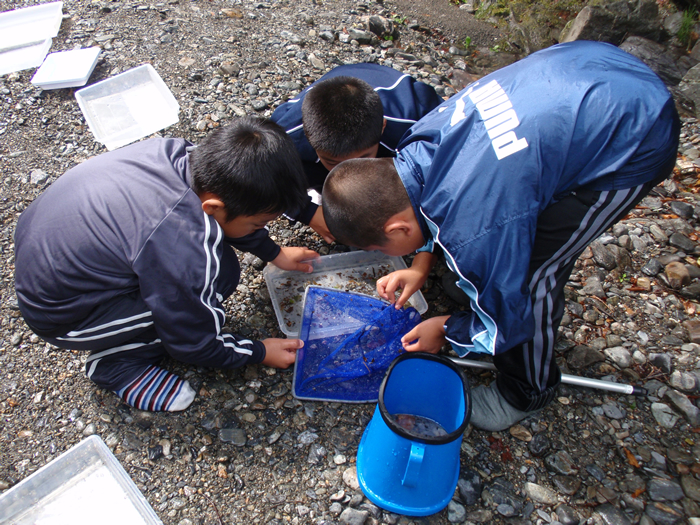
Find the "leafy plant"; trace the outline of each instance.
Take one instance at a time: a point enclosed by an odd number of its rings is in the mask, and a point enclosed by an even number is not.
[[[393,15],[392,20],[395,24],[401,25],[406,23],[407,17],[403,17],[398,15]]]
[[[684,11],[680,27],[677,33],[677,37],[683,45],[689,48],[692,42],[694,32],[693,28],[698,14],[694,6],[689,9]]]
[[[472,41],[471,37],[467,36],[464,41],[464,47],[467,49],[471,46],[472,42]]]

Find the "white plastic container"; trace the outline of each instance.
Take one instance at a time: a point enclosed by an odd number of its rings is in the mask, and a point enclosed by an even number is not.
[[[98,436],[92,435],[73,447],[7,491],[0,495],[0,525],[30,525],[34,524],[61,525],[124,525],[163,525],[161,521],[116,458]]]
[[[0,51],[14,48],[18,48],[52,39],[58,34],[62,19],[62,10],[63,2],[58,1],[0,13]]]
[[[0,52],[0,75],[4,75],[10,73],[40,66],[44,60],[52,44],[52,40],[50,38],[38,43],[19,48],[8,49]]]
[[[310,274],[282,270],[273,265],[268,265],[263,269],[263,274],[280,328],[288,337],[297,337],[301,326],[304,299],[306,288],[311,285],[345,291],[356,292],[377,297],[376,288],[376,280],[384,275],[407,267],[402,258],[387,256],[377,251],[355,251],[345,253],[322,256],[318,261],[313,263],[314,271]],[[407,302],[407,306],[413,306],[421,315],[427,311],[428,305],[421,292],[417,290]]]
[[[155,70],[150,64],[144,64],[110,78],[76,91],[75,96],[90,129],[97,141],[103,144],[110,150],[118,148],[163,129],[178,122],[179,105],[169,89]]]
[[[81,86],[85,85],[96,65],[101,49],[96,47],[52,53],[48,55],[41,66],[37,71],[31,81],[32,84],[46,90]]]

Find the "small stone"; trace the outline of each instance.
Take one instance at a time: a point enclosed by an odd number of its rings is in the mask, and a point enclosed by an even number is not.
[[[651,353],[648,357],[649,361],[663,372],[670,375],[672,368],[672,361],[671,356],[665,353]]]
[[[365,510],[359,510],[349,507],[343,510],[339,518],[340,523],[344,525],[363,525],[369,516],[369,512]]]
[[[465,520],[466,514],[466,510],[464,506],[458,503],[453,500],[448,503],[448,520],[452,523],[461,523]]]
[[[680,262],[671,262],[665,267],[664,272],[668,279],[669,285],[673,288],[677,290],[690,283],[690,275],[685,265]]]
[[[545,458],[544,462],[547,469],[554,472],[565,475],[570,475],[575,474],[578,470],[574,461],[568,453],[569,452],[563,451],[558,451],[551,454]]]
[[[356,469],[354,466],[347,469],[343,472],[343,482],[349,487],[354,490],[359,490],[360,487],[358,482]]]
[[[700,426],[700,409],[691,402],[686,395],[673,389],[668,389],[665,394],[665,395],[678,410],[680,410],[685,417],[692,426],[696,427]]]
[[[696,254],[698,250],[698,245],[693,241],[684,235],[680,233],[676,232],[669,239],[669,244],[674,247],[686,253],[692,254]]]
[[[673,428],[680,417],[676,414],[673,411],[668,405],[661,403],[652,403],[651,408],[652,414],[658,424],[665,428]]]
[[[557,503],[556,494],[551,490],[543,486],[534,483],[526,482],[524,486],[524,489],[527,495],[535,502],[549,505],[553,505]]]
[[[518,424],[513,426],[509,429],[510,434],[517,439],[522,440],[520,441],[528,442],[532,440],[532,434],[523,426]]]
[[[466,469],[462,472],[458,482],[458,489],[461,500],[465,505],[470,506],[478,502],[480,498],[482,490],[482,485],[480,477],[478,473],[470,469]]]
[[[680,480],[683,491],[687,497],[697,502],[700,502],[700,481],[695,476],[691,475],[683,475]]]
[[[597,362],[605,361],[605,356],[603,353],[585,345],[578,345],[566,355],[567,362],[571,368],[578,369],[585,368]]]
[[[605,503],[595,508],[593,515],[599,519],[601,523],[608,525],[631,525],[631,522],[624,512],[615,506],[609,503]]]
[[[577,525],[581,522],[579,517],[576,511],[572,508],[567,505],[563,504],[558,506],[556,510],[556,514],[560,522],[564,525]]]
[[[178,497],[174,497],[169,501],[169,505],[172,509],[176,510],[180,510],[186,506],[186,502],[187,501],[182,498]]]
[[[695,375],[689,373],[676,370],[671,375],[669,381],[670,386],[676,389],[681,390],[687,392],[692,392],[696,389],[697,385],[697,381]]]
[[[631,363],[631,356],[629,351],[625,348],[621,346],[611,348],[607,348],[603,351],[606,356],[614,363],[621,368],[628,368]]]
[[[163,457],[163,450],[162,446],[158,445],[151,447],[148,450],[148,458],[152,461],[154,461]]]
[[[319,435],[314,432],[308,431],[303,431],[299,436],[297,440],[300,444],[307,445],[313,443],[319,439]]]
[[[692,218],[694,210],[693,206],[685,202],[681,201],[671,201],[669,204],[673,212],[681,217],[688,219]]]
[[[541,457],[545,455],[548,451],[550,447],[550,442],[548,438],[545,433],[539,433],[534,435],[532,439],[528,444],[528,448],[531,454],[536,457]]]
[[[218,434],[219,440],[225,443],[231,443],[237,446],[243,446],[247,443],[247,438],[244,430],[236,428],[232,429],[223,428],[225,429],[220,429]]]
[[[568,495],[572,495],[576,493],[580,487],[582,481],[576,477],[572,476],[558,475],[554,475],[552,480],[558,490],[563,493]]]
[[[82,433],[84,436],[88,436],[93,435],[97,433],[97,428],[95,423],[90,423],[83,429]]]
[[[49,177],[47,173],[40,169],[36,169],[31,171],[30,176],[30,182],[35,185],[43,185],[47,181]]]
[[[680,484],[672,480],[652,478],[647,484],[647,490],[652,500],[657,501],[678,501],[685,496]]]
[[[613,419],[623,419],[626,415],[625,411],[620,409],[615,403],[606,403],[601,406],[606,417]]]

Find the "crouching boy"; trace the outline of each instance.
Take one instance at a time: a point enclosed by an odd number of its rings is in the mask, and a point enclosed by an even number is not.
[[[183,139],[154,138],[94,157],[66,172],[26,209],[19,218],[15,234],[16,290],[21,313],[31,329],[50,343],[63,348],[90,351],[85,374],[99,386],[113,391],[132,407],[154,411],[179,411],[188,407],[196,395],[188,382],[157,366],[164,356],[206,367],[232,368],[259,362],[275,367],[288,368],[302,343],[295,339],[249,340],[224,331],[225,313],[222,303],[236,289],[241,271],[233,246],[240,244],[260,257],[286,269],[311,271],[309,265],[298,262],[318,255],[304,248],[283,248],[255,241],[259,230],[285,210],[303,203],[306,196],[303,170],[293,144],[282,128],[271,122],[247,118],[213,132],[196,148]]]
[[[496,382],[472,391],[472,424],[480,429],[503,430],[551,402],[562,377],[554,356],[554,345],[565,304],[564,287],[578,257],[589,243],[630,211],[654,186],[670,175],[676,160],[680,126],[672,97],[657,76],[640,61],[612,45],[592,42],[576,42],[550,47],[487,76],[451,98],[414,125],[400,143],[396,159],[358,159],[342,163],[330,173],[323,190],[323,211],[329,230],[339,242],[398,256],[421,249],[410,268],[391,274],[377,282],[380,295],[400,307],[424,283],[438,254],[443,254],[460,288],[470,299],[471,309],[428,319],[402,338],[405,350],[436,352],[448,341],[460,356],[473,351],[492,355],[498,372]]]
[[[337,66],[295,98],[279,106],[270,118],[283,127],[294,141],[306,174],[308,189],[320,191],[328,172],[341,161],[356,158],[394,157],[396,147],[404,133],[417,121],[443,101],[433,88],[407,74],[403,74],[389,67],[368,63]],[[333,241],[323,221],[322,210],[309,197],[303,209],[286,213],[290,217],[309,225],[329,242]]]

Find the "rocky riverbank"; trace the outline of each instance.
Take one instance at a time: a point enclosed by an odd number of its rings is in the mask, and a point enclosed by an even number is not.
[[[649,396],[638,397],[563,385],[556,401],[543,412],[500,434],[467,429],[462,445],[460,486],[447,510],[420,520],[387,513],[371,504],[359,491],[354,466],[358,443],[375,406],[303,402],[291,396],[291,372],[256,366],[230,371],[202,369],[172,362],[165,366],[187,378],[200,392],[192,407],[180,414],[144,413],[128,407],[112,394],[95,388],[82,374],[85,355],[54,348],[30,332],[19,315],[13,285],[13,233],[17,215],[68,168],[106,149],[92,138],[71,89],[43,91],[30,85],[33,69],[0,77],[1,262],[0,312],[0,491],[5,491],[87,436],[98,434],[108,445],[165,524],[182,525],[250,523],[458,523],[667,524],[700,522],[700,408],[700,320],[698,169],[700,165],[700,127],[691,112],[685,115],[676,172],[623,221],[592,245],[579,260],[567,288],[569,299],[559,343],[559,359],[565,373],[645,386]],[[175,0],[155,2],[65,0],[64,21],[51,51],[98,45],[104,50],[90,84],[150,61],[181,104],[180,122],[162,133],[198,142],[211,129],[244,114],[265,115],[337,64],[373,61],[413,74],[448,97],[476,77],[519,58],[492,49],[493,25],[485,25],[473,50],[463,50],[437,27],[413,20],[393,5],[371,2]],[[241,253],[243,276],[236,294],[227,302],[230,329],[255,338],[281,335],[262,276],[263,262]],[[277,221],[270,229],[280,244],[309,246],[326,255],[347,248],[326,244],[309,229]],[[439,265],[423,291],[430,305],[426,317],[458,309],[443,292]],[[492,380],[492,373],[467,370],[473,385]],[[19,3],[0,0],[0,11],[21,7]]]

